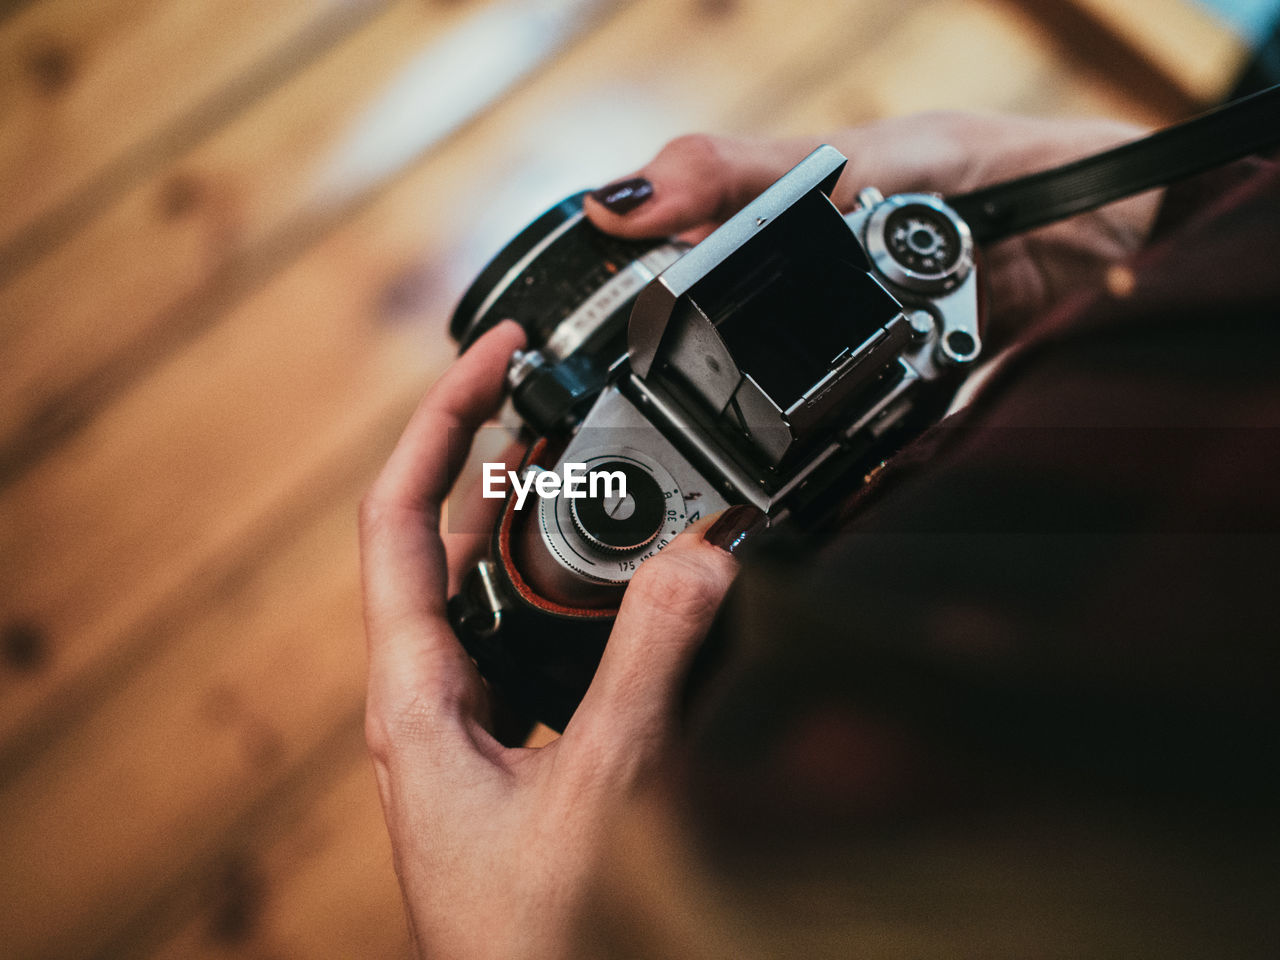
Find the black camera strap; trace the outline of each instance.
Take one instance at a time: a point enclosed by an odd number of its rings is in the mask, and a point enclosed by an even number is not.
[[[976,242],[996,241],[1204,171],[1280,143],[1280,84],[1143,138],[1063,166],[946,199],[968,225]]]

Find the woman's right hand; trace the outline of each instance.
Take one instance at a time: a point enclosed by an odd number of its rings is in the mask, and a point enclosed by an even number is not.
[[[1065,163],[1141,136],[1142,129],[1109,120],[1064,120],[953,113],[930,113],[889,119],[819,137],[760,139],[690,135],[671,141],[642,169],[593,193],[585,204],[588,217],[605,232],[628,237],[679,235],[690,241],[700,240],[823,142],[830,143],[850,159],[832,198],[841,211],[851,210],[861,189],[872,185],[884,193],[917,192],[956,194]],[[982,251],[989,297],[986,339],[990,348],[1002,348],[1012,336],[1074,290],[1098,285],[1108,266],[1134,253],[1149,236],[1159,202],[1159,191],[1154,191],[993,245]]]

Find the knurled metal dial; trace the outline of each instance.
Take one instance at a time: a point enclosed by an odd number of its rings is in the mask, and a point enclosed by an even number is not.
[[[953,289],[967,277],[973,266],[973,242],[967,226],[942,200],[930,194],[900,194],[885,199],[873,208],[866,222],[865,247],[875,266],[891,282],[909,291],[935,294]]]
[[[653,475],[636,463],[622,460],[611,460],[592,467],[588,476],[588,490],[593,475],[603,474],[615,478],[620,475],[625,480],[625,495],[620,492],[620,485],[597,483],[597,495],[573,499],[570,503],[570,512],[575,527],[588,543],[602,550],[628,552],[641,549],[653,542],[661,531],[666,520],[666,502],[664,492]]]
[[[627,498],[612,496],[542,498],[539,504],[539,524],[542,540],[557,563],[578,576],[597,583],[625,585],[641,562],[666,547],[689,522],[682,492],[668,471],[651,455],[624,445],[605,449],[575,451],[574,462],[584,463],[588,475],[602,470],[625,473]]]
[[[886,224],[886,242],[895,259],[906,268],[916,273],[931,274],[942,272],[959,257],[959,237],[952,224],[935,211],[917,207],[899,209],[891,214]]]

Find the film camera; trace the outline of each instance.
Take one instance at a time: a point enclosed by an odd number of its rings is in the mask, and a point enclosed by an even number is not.
[[[454,628],[492,687],[521,714],[562,730],[591,680],[623,590],[639,565],[667,545],[687,524],[736,503],[756,504],[774,524],[820,533],[824,519],[890,454],[944,412],[964,369],[980,355],[979,284],[969,227],[951,207],[934,195],[861,193],[856,211],[844,216],[829,199],[846,161],[836,149],[823,145],[697,246],[621,240],[596,231],[582,214],[582,194],[566,199],[526,228],[486,267],[459,303],[450,330],[463,349],[497,321],[512,317],[525,327],[529,343],[509,367],[510,402],[533,440],[523,470],[556,470],[569,463],[625,477],[625,495],[607,487],[583,498],[545,497],[522,511],[508,498],[488,557],[471,572],[449,608]]]

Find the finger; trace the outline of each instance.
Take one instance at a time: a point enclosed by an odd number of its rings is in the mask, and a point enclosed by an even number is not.
[[[772,140],[688,135],[669,142],[651,162],[631,176],[589,195],[583,205],[588,218],[604,231],[620,236],[641,238],[673,235],[722,222],[742,207],[820,144],[818,137]],[[631,186],[637,179],[649,185]]]
[[[465,459],[472,433],[491,415],[501,400],[508,357],[525,341],[523,331],[514,323],[503,323],[485,335],[452,366],[424,397],[383,471],[362,504],[360,534],[371,691],[384,689],[414,695],[430,680],[445,687],[471,681],[471,666],[445,620],[446,561],[438,529],[441,502]]]
[[[502,399],[509,357],[526,341],[522,328],[512,321],[503,321],[469,348],[424,396],[370,493],[374,498],[416,507],[427,505],[438,508],[454,482],[470,448],[471,437],[496,410]]]
[[[738,569],[732,552],[764,525],[764,515],[754,507],[739,506],[689,527],[659,554],[643,563],[629,584],[596,676],[564,735],[569,740],[587,741],[613,755],[640,758],[646,751],[636,749],[637,742],[662,743],[669,734],[676,714],[676,698],[691,657],[705,635]]]

